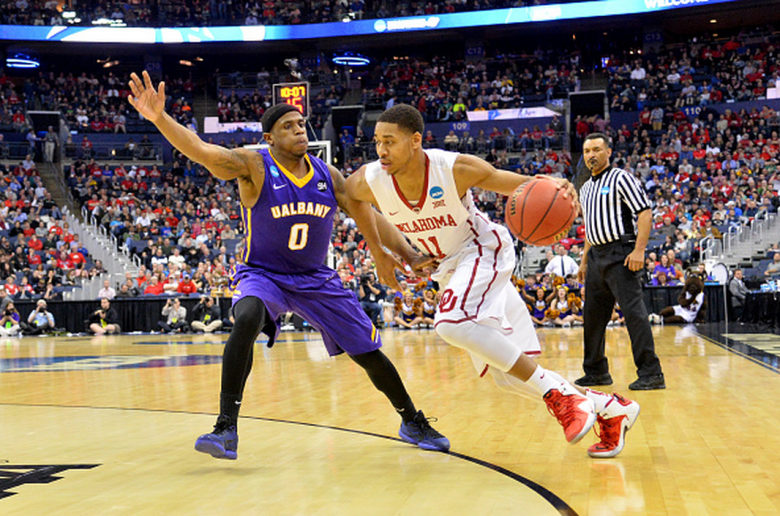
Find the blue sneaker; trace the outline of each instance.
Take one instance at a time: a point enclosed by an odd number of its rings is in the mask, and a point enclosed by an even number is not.
[[[450,448],[450,443],[448,439],[438,432],[430,425],[429,421],[436,421],[435,418],[428,419],[424,415],[422,411],[418,411],[412,422],[406,423],[402,423],[399,430],[399,436],[406,442],[416,445],[425,450],[438,451],[448,451]]]
[[[220,416],[215,424],[213,432],[201,435],[196,441],[195,446],[195,450],[200,452],[209,454],[215,458],[221,459],[236,460],[237,456],[238,435],[236,426],[225,416]]]

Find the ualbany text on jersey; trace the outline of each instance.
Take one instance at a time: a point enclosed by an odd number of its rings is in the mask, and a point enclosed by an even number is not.
[[[279,206],[275,206],[271,207],[271,213],[274,219],[297,215],[312,215],[317,217],[324,218],[332,208],[329,206],[311,202],[294,202],[290,203],[286,203]]]

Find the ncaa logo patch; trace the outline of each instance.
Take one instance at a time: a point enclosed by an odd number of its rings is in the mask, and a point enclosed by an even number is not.
[[[270,168],[271,175],[276,178],[280,177],[280,175],[279,171],[276,166],[273,166],[273,164]]]
[[[610,189],[608,186],[604,186],[600,191],[601,195],[605,195],[609,194],[610,190]]]
[[[327,190],[327,182],[323,180],[319,180],[321,181],[318,181],[317,186],[318,191],[322,192]]]
[[[429,196],[430,195],[432,199],[437,199],[441,198],[444,194],[443,189],[440,187],[436,186],[432,188],[431,188],[429,192]]]

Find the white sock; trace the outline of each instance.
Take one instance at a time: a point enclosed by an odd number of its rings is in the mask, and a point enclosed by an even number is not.
[[[537,367],[526,383],[532,387],[542,395],[546,394],[549,390],[560,387],[561,383],[561,377],[552,371],[548,371],[537,365]]]
[[[586,397],[591,400],[594,404],[596,414],[602,414],[606,409],[607,404],[613,399],[612,395],[603,392],[590,389],[586,387]]]

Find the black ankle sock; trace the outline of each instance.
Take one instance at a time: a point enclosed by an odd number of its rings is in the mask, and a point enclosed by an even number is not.
[[[228,393],[220,393],[220,415],[224,415],[230,420],[232,424],[237,424],[238,416],[240,410],[241,398],[239,395]]]
[[[407,397],[407,402],[401,407],[395,407],[395,409],[399,414],[401,416],[404,423],[409,423],[413,421],[417,413],[415,406],[410,397]]]

